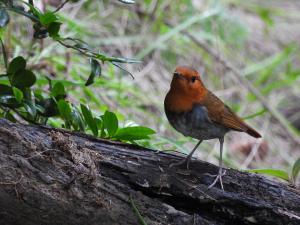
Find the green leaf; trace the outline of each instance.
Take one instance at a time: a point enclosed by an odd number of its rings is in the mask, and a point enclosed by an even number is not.
[[[9,15],[5,9],[0,9],[0,28],[4,27],[8,24],[10,19]]]
[[[72,124],[75,130],[79,130],[78,129],[81,131],[84,131],[85,129],[85,125],[82,117],[80,112],[79,111],[77,107],[73,106],[72,109]]]
[[[251,172],[256,173],[268,175],[275,177],[280,178],[284,180],[289,181],[289,176],[287,172],[283,170],[275,169],[253,169],[249,170],[242,170],[246,172]]]
[[[4,115],[4,118],[12,122],[16,122],[16,120],[12,114],[8,111],[8,113],[7,111]]]
[[[24,95],[24,99],[28,102],[33,102],[34,97],[35,98],[33,90],[29,88],[23,88],[22,90]]]
[[[55,38],[55,37],[59,37],[59,33],[58,35],[60,29],[61,23],[59,22],[53,22],[48,26],[47,30],[49,34],[49,36]]]
[[[17,101],[18,101],[20,104],[24,96],[22,91],[19,89],[15,87],[13,87],[13,91],[14,95],[15,96]]]
[[[39,16],[41,24],[45,26],[50,24],[58,20],[58,17],[52,12],[47,12],[43,14],[40,14]]]
[[[45,110],[42,114],[41,112],[41,114],[46,117],[58,116],[59,114],[58,108],[55,100],[51,98],[46,98],[48,99],[43,99],[39,101],[38,100],[38,104],[42,106]]]
[[[243,117],[242,119],[245,120],[251,119],[261,115],[265,113],[266,112],[268,111],[264,108],[260,110],[253,114]]]
[[[34,103],[30,101],[27,101],[23,103],[23,105],[26,111],[30,114],[32,118],[35,118],[36,116],[36,112],[37,114],[36,108]]]
[[[98,128],[101,128],[102,126],[102,120],[99,118],[94,118],[94,119],[96,122]]]
[[[89,77],[85,85],[88,86],[94,82],[94,78],[97,76],[101,76],[101,66],[98,61],[92,58],[90,58],[91,72]]]
[[[72,110],[70,104],[64,100],[62,99],[60,99],[57,104],[59,112],[62,118],[66,121],[70,121],[71,119],[71,114]]]
[[[8,67],[8,62],[6,50],[3,42],[1,38],[0,39],[1,44],[3,59],[6,71],[7,73]]]
[[[34,73],[32,71],[28,70],[18,70],[16,73],[15,72],[11,78],[11,85],[20,88],[31,87],[36,81],[36,77]]]
[[[22,2],[27,5],[30,9],[30,10],[34,16],[39,17],[43,14],[39,9],[28,3],[24,1]]]
[[[95,118],[97,125],[100,131],[100,136],[101,138],[105,138],[106,136],[106,132],[104,128],[103,119],[104,115],[100,116],[102,117],[96,118]]]
[[[119,129],[115,135],[112,137],[119,140],[134,140],[149,139],[149,135],[151,135],[155,133],[155,131],[149,128],[140,126],[135,126],[131,127],[127,127]]]
[[[38,104],[35,104],[36,111],[40,114],[42,115],[43,114],[46,112],[46,109],[42,106]]]
[[[143,61],[135,59],[127,58],[118,57],[106,56],[102,54],[95,54],[95,57],[100,60],[102,61],[106,61],[120,63],[140,63]]]
[[[294,164],[292,170],[292,178],[294,182],[295,182],[300,171],[300,158],[298,158]]]
[[[66,94],[65,88],[62,82],[56,82],[52,88],[51,93],[53,97],[63,96],[67,95]]]
[[[21,56],[17,56],[19,57],[14,58],[10,63],[8,67],[8,73],[13,75],[14,74],[18,71],[20,70],[24,70],[26,67],[26,60]]]
[[[18,102],[14,96],[8,95],[2,95],[4,96],[0,96],[0,104],[1,104],[5,106],[12,108],[17,108],[21,106],[20,102],[19,104]]]
[[[3,84],[0,84],[0,95],[13,95],[13,91],[11,87],[7,85]]]
[[[92,114],[92,113],[88,107],[82,104],[81,105],[81,110],[84,117],[86,123],[92,131],[94,135],[94,136],[98,136],[98,132],[97,123],[94,118]]]
[[[109,111],[105,111],[104,115],[102,119],[103,119],[103,124],[105,129],[107,130],[109,137],[111,137],[115,134],[118,129],[118,121],[117,117],[114,113]]]

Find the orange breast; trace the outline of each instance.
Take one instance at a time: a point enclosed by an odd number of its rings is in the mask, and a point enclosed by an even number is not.
[[[169,111],[178,113],[186,111],[190,111],[192,108],[193,104],[191,100],[192,99],[184,98],[183,98],[178,95],[173,94],[170,92],[168,92],[167,96],[166,96],[164,104],[165,104],[165,108]]]
[[[171,89],[166,96],[164,104],[165,104],[165,108],[169,111],[177,113],[186,112],[191,111],[194,105],[198,103],[198,104],[201,103],[202,99],[205,98],[206,92],[205,90],[202,91],[197,93],[197,95],[185,95],[175,91]]]

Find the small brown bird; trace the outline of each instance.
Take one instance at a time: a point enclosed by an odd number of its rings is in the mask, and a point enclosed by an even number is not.
[[[226,105],[210,91],[206,88],[201,80],[199,73],[195,70],[188,67],[177,67],[174,73],[169,92],[167,94],[164,103],[165,113],[171,125],[179,132],[186,136],[188,136],[200,140],[186,158],[182,162],[170,165],[170,166],[186,164],[188,168],[192,156],[202,141],[215,138],[219,139],[220,145],[219,171],[213,183],[208,187],[211,188],[219,181],[222,189],[223,189],[222,177],[223,175],[222,166],[222,157],[224,137],[226,133],[233,130],[234,131],[244,132],[256,138],[262,137],[259,133],[244,122]]]

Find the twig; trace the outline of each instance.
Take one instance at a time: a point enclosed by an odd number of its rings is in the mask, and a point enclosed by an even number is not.
[[[193,35],[185,31],[180,32],[182,33],[188,37],[192,41],[197,45],[207,52],[209,54],[225,68],[225,70],[228,70],[232,72],[231,74],[244,86],[253,94],[254,94],[261,103],[269,112],[274,119],[277,120],[282,129],[283,129],[294,143],[300,146],[300,139],[291,126],[288,120],[279,112],[269,104],[268,100],[261,94],[259,90],[252,85],[246,78],[242,76],[239,70],[232,65],[221,56],[219,55],[213,50],[205,43],[198,39]]]
[[[129,74],[132,78],[134,81],[134,77],[133,74],[121,66],[114,62],[111,62],[112,64],[125,72]]]
[[[0,41],[2,49],[3,58],[6,71],[7,73],[8,67],[8,62],[7,57],[8,59],[5,47],[3,42],[1,38],[0,37]]]
[[[147,224],[142,216],[139,211],[133,200],[131,196],[129,196],[129,200],[131,205],[133,209],[135,214],[136,214],[138,218],[140,223],[143,225],[147,225]]]
[[[94,54],[90,53],[92,54],[89,54],[86,52],[74,46],[70,45],[67,44],[60,40],[58,40],[56,41],[65,47],[68,48],[70,48],[77,51],[82,54],[89,57],[95,57]]]
[[[16,195],[18,198],[19,194],[17,189],[17,185],[20,184],[24,176],[23,176],[22,172],[21,172],[15,168],[7,166],[2,166],[4,167],[0,167],[0,169],[5,168],[11,168],[15,170],[16,172],[20,173],[20,176],[18,180],[14,181],[6,181],[2,182],[1,180],[0,185],[13,185],[15,190]]]
[[[55,13],[57,12],[64,7],[64,5],[68,3],[69,1],[70,0],[65,0],[64,2],[59,5],[55,11],[52,12]]]
[[[150,14],[150,17],[153,22],[156,18],[154,17],[156,17],[155,14],[158,8],[159,4],[159,1],[161,0],[156,0],[155,2],[154,0],[154,5],[152,9],[149,14]]]

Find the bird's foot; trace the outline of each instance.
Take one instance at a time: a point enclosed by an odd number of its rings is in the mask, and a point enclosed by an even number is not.
[[[185,158],[185,159],[175,163],[171,163],[169,166],[169,168],[181,166],[185,165],[187,170],[189,169],[190,159],[189,158]]]
[[[220,185],[223,191],[224,191],[223,183],[222,181],[222,177],[226,174],[226,170],[222,171],[224,170],[221,168],[219,168],[219,171],[217,175],[210,175],[208,176],[212,176],[216,177],[212,184],[209,185],[208,188],[209,189],[215,186],[218,181],[220,182]]]
[[[219,171],[217,175],[215,174],[205,173],[206,176],[215,177],[217,177],[219,175]],[[222,175],[223,177],[226,173],[226,170],[222,169]]]

